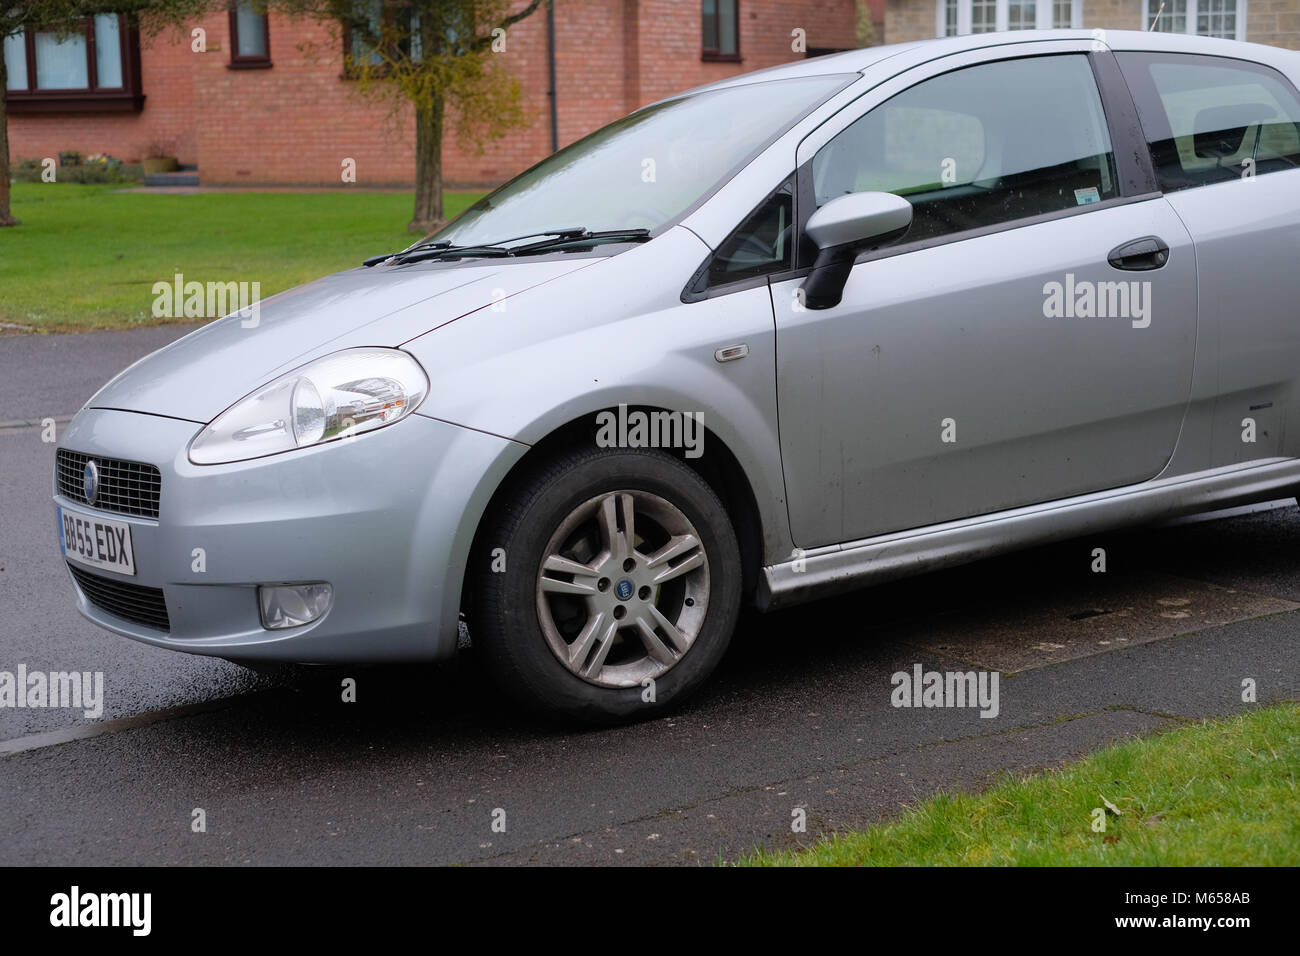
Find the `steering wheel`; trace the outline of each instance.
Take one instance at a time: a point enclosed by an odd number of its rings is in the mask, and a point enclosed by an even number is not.
[[[772,261],[775,257],[774,247],[752,234],[747,234],[741,240],[728,257],[730,261],[745,264],[754,264]]]

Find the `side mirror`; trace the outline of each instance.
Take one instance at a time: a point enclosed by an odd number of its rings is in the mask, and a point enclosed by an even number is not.
[[[905,198],[886,192],[863,192],[845,195],[832,200],[813,213],[804,229],[820,251],[803,286],[803,304],[809,309],[825,309],[839,304],[845,284],[857,253],[869,245],[879,245],[899,239],[911,226],[913,207]]]

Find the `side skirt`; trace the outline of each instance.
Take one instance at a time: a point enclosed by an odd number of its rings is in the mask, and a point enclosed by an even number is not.
[[[801,557],[763,568],[756,598],[760,610],[774,609],[1025,548],[1162,519],[1279,498],[1300,485],[1300,459],[1278,458],[1233,465],[1085,495],[810,550]]]

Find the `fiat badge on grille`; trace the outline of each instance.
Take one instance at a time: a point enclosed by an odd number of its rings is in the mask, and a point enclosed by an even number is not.
[[[99,480],[99,472],[94,460],[88,460],[85,466],[83,474],[83,491],[86,501],[90,504],[94,504],[98,490]]]

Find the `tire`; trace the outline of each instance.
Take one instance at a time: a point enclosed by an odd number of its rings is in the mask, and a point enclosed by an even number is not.
[[[566,452],[516,481],[498,500],[473,557],[476,569],[470,634],[493,679],[507,694],[530,709],[599,724],[641,719],[665,713],[702,684],[725,653],[737,620],[741,598],[741,560],[736,536],[720,499],[698,474],[672,456],[653,449],[583,449]],[[630,506],[633,532],[629,551],[626,532]]]

